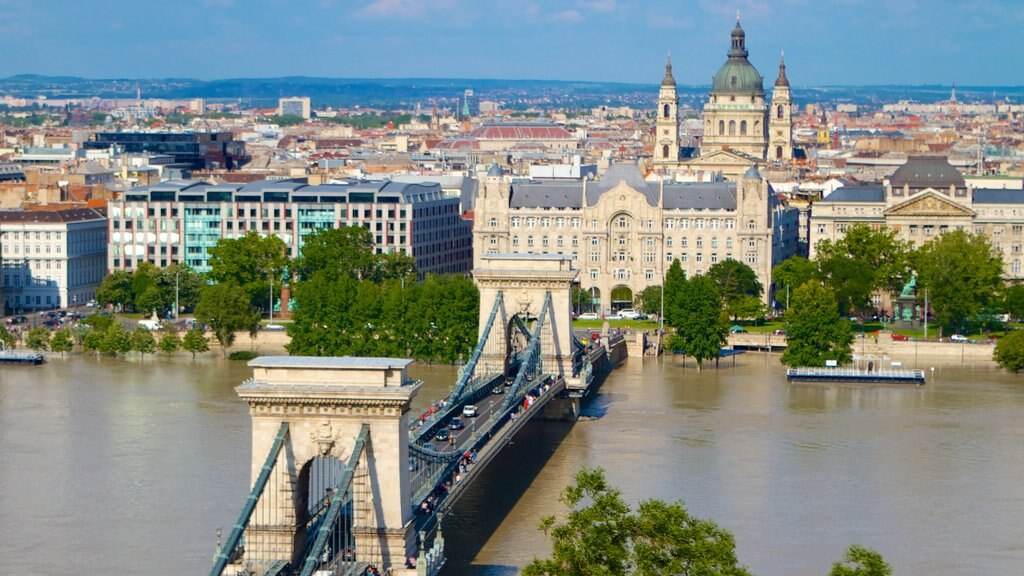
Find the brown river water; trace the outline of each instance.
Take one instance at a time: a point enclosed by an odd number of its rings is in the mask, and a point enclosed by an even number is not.
[[[879,550],[900,576],[1021,575],[1024,565],[1024,378],[985,367],[937,366],[925,387],[872,387],[787,384],[776,356],[747,354],[700,373],[676,359],[631,359],[612,373],[585,406],[581,422],[532,422],[478,479],[444,522],[450,559],[444,575],[509,576],[535,556],[548,554],[549,545],[537,526],[541,516],[560,510],[557,495],[581,466],[601,466],[630,503],[645,498],[684,500],[691,513],[713,519],[736,536],[739,559],[755,574],[766,576],[825,575],[849,544],[862,544]],[[77,356],[38,367],[0,366],[0,574],[207,574],[214,552],[217,528],[234,524],[247,493],[250,455],[249,414],[232,389],[251,374],[243,363],[183,357],[124,361]],[[414,366],[411,375],[426,380],[417,405],[442,398],[456,377],[454,367]]]

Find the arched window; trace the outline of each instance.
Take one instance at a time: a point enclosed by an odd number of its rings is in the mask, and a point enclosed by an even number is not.
[[[664,105],[663,117],[665,118],[669,118],[670,116],[670,107],[669,103]]]
[[[732,136],[736,134],[736,124],[735,120],[730,120],[729,123],[729,128],[728,133],[731,137]]]
[[[777,146],[776,149],[776,158],[778,159],[782,159],[783,157],[783,149],[781,146]]]
[[[718,131],[719,135],[725,135],[725,125],[724,120],[720,120],[719,122],[719,126]]]
[[[669,146],[667,145],[663,145],[662,154],[663,158],[667,159],[669,156]]]
[[[744,136],[747,135],[747,122],[748,121],[744,120],[740,122],[740,135]]]
[[[782,105],[777,106],[777,118],[779,119],[783,119],[784,115],[784,109]]]

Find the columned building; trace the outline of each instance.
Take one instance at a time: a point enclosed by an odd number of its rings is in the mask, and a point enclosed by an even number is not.
[[[956,230],[986,235],[1004,262],[1004,278],[1016,281],[1024,280],[1024,190],[972,188],[944,156],[919,156],[912,157],[879,186],[843,186],[812,205],[810,220],[810,258],[815,256],[817,243],[825,239],[838,240],[844,236],[848,227],[856,223],[864,223],[875,227],[886,226],[896,231],[897,237],[919,246],[949,231]]]
[[[731,258],[751,266],[765,287],[765,302],[771,302],[771,271],[774,266],[798,251],[798,210],[784,205],[755,168],[750,169],[736,182],[688,183],[646,182],[635,164],[612,164],[599,181],[585,179],[569,182],[514,182],[495,165],[481,179],[475,204],[474,267],[479,267],[483,255],[505,253],[564,254],[571,256],[580,273],[580,288],[591,295],[595,309],[605,312],[631,307],[636,296],[646,287],[661,285],[665,273],[674,260],[679,260],[688,277],[705,272],[714,264]]]
[[[751,167],[763,167],[768,162],[785,161],[793,158],[791,113],[792,99],[784,62],[781,62],[770,105],[766,98],[762,76],[748,59],[744,30],[738,19],[731,35],[731,42],[726,61],[712,78],[711,90],[704,107],[704,123],[703,138],[698,156],[684,160],[680,158],[676,82],[669,62],[659,93],[654,143],[653,164],[662,173],[680,172],[685,173],[709,172],[720,173],[727,179],[737,180]]]

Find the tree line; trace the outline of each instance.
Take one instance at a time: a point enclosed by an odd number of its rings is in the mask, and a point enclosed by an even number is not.
[[[261,237],[255,230],[235,239],[222,238],[209,251],[210,272],[202,275],[183,265],[159,269],[145,262],[133,273],[115,271],[108,275],[97,292],[97,301],[123,310],[143,312],[154,310],[166,317],[174,306],[176,276],[179,307],[194,311],[195,317],[209,328],[223,348],[231,347],[238,332],[256,333],[261,327],[261,318],[272,310],[285,283],[290,284],[294,315],[287,328],[291,341],[287,348],[294,355],[348,355],[409,357],[427,361],[452,362],[468,357],[475,342],[480,297],[474,283],[464,276],[430,276],[418,282],[414,260],[404,253],[377,253],[371,233],[363,227],[319,228],[305,237],[301,256],[289,260],[285,243],[275,236]]]
[[[75,345],[79,345],[82,351],[108,356],[126,355],[134,351],[142,356],[159,352],[170,354],[180,349],[191,352],[194,358],[196,354],[210,350],[208,340],[200,328],[192,328],[181,338],[173,328],[157,333],[141,326],[131,330],[123,326],[110,315],[95,314],[85,318],[72,327],[52,331],[44,326],[36,326],[25,333],[25,346],[35,351],[52,351],[63,355],[73,350]],[[0,326],[0,340],[7,346],[13,346],[15,338],[5,327]]]

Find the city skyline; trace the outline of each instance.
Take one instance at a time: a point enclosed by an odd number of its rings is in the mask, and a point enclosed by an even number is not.
[[[457,0],[317,0],[298,4],[277,0],[194,0],[160,11],[142,11],[123,0],[101,0],[86,4],[67,0],[39,3],[5,0],[0,5],[6,24],[0,46],[15,57],[0,65],[0,77],[21,74],[67,75],[94,78],[192,78],[203,79],[308,76],[343,78],[487,78],[652,83],[659,79],[666,54],[671,52],[676,79],[682,85],[706,85],[725,58],[737,8],[747,35],[750,59],[766,78],[771,78],[783,50],[794,85],[941,85],[1012,86],[1024,84],[1021,51],[1011,41],[1024,19],[1024,4],[1011,0],[930,0],[833,0],[811,3],[804,0],[735,0],[729,3],[695,0],[683,6],[664,0],[643,3],[626,0],[508,0],[504,2]]]

